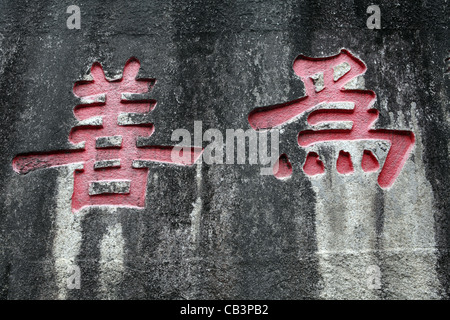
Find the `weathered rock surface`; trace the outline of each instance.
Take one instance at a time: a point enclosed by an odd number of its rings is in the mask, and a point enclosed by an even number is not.
[[[381,9],[381,31],[366,28],[368,1],[293,0],[285,1],[87,1],[74,2],[81,10],[81,29],[67,29],[67,4],[60,1],[0,1],[0,299],[303,299],[307,298],[416,299],[447,299],[450,293],[449,126],[448,91],[450,74],[445,60],[449,58],[448,1],[377,1]],[[108,78],[119,78],[129,57],[140,59],[139,77],[157,79],[149,97],[158,103],[147,119],[134,115],[122,116],[123,124],[152,122],[156,129],[151,137],[138,142],[158,146],[174,145],[170,134],[179,127],[193,132],[194,121],[202,121],[203,130],[250,129],[248,114],[256,108],[295,100],[305,95],[305,86],[291,67],[296,56],[323,57],[336,55],[343,47],[359,57],[367,66],[364,86],[378,95],[374,107],[380,112],[375,128],[413,131],[415,138],[414,147],[394,185],[383,190],[377,183],[377,173],[364,172],[354,157],[354,174],[341,174],[332,168],[343,145],[351,154],[364,147],[349,142],[336,147],[331,144],[318,150],[325,165],[325,173],[311,178],[302,171],[307,153],[297,142],[298,133],[307,128],[306,116],[285,126],[280,134],[280,154],[288,154],[293,174],[287,179],[278,179],[271,175],[260,175],[260,165],[197,164],[189,166],[150,164],[144,209],[92,207],[73,214],[71,204],[76,163],[19,174],[13,170],[13,159],[17,154],[73,149],[68,139],[71,128],[79,124],[72,111],[80,101],[73,93],[74,82],[88,78],[93,62],[100,62]],[[81,268],[81,289],[68,289],[67,282],[72,264]],[[114,186],[98,186],[98,192],[114,192]],[[101,125],[99,118],[80,125]],[[105,139],[103,147],[119,142]],[[117,185],[124,193],[127,186]]]

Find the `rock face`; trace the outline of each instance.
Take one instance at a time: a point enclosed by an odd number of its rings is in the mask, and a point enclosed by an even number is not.
[[[80,28],[69,28],[72,13],[62,1],[2,1],[0,13],[0,299],[445,299],[450,295],[449,112],[448,107],[449,65],[448,9],[446,1],[379,1],[381,29],[368,29],[367,1],[300,0],[282,1],[158,1],[108,2],[91,0],[74,2],[80,9]],[[269,146],[275,146],[274,134],[279,139],[278,170],[269,168],[269,174],[261,174],[269,165],[259,163],[266,133]],[[258,140],[258,162],[252,162],[252,142],[234,144],[233,131],[240,129]],[[174,160],[173,147],[182,139],[174,131],[184,133],[183,157]],[[240,147],[248,153],[239,159]]]

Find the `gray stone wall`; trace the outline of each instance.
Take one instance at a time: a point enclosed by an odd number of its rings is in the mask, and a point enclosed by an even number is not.
[[[448,5],[447,0],[419,1],[366,0],[343,1],[325,0],[253,1],[0,1],[0,299],[447,299],[449,295],[449,120],[448,97],[449,76]],[[13,170],[13,159],[20,154],[72,149],[68,136],[77,122],[72,109],[81,102],[73,93],[74,82],[89,78],[92,63],[100,62],[108,78],[120,77],[127,59],[134,57],[140,60],[139,77],[157,79],[150,97],[158,102],[150,117],[156,129],[146,143],[158,146],[174,145],[170,135],[179,127],[194,133],[194,121],[202,121],[203,132],[214,127],[225,134],[227,129],[251,129],[247,115],[256,108],[292,101],[305,95],[305,86],[292,67],[296,56],[323,57],[337,55],[344,47],[366,64],[365,87],[376,92],[375,108],[380,112],[375,128],[413,131],[415,138],[414,147],[392,187],[382,189],[377,183],[377,175],[364,173],[356,160],[354,175],[340,175],[333,167],[342,144],[331,144],[321,150],[326,169],[323,175],[310,177],[301,170],[308,152],[297,144],[297,134],[307,128],[306,115],[286,125],[280,130],[280,153],[286,153],[293,168],[292,177],[282,180],[260,173],[261,165],[239,164],[210,164],[200,161],[190,167],[150,162],[144,209],[125,207],[88,207],[74,214],[71,207],[76,163],[19,174]],[[367,28],[367,6],[377,3],[381,11],[381,29]],[[69,5],[78,5],[81,12],[81,29],[68,29]],[[80,290],[67,285],[76,267],[80,272]],[[347,142],[350,153],[359,147]]]

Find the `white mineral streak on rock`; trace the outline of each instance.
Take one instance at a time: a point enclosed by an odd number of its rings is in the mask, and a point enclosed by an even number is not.
[[[409,299],[440,299],[441,286],[436,273],[437,253],[435,240],[433,199],[432,188],[425,175],[425,166],[423,162],[423,154],[424,150],[421,137],[421,132],[417,122],[415,104],[411,103],[412,127],[416,138],[414,152],[414,162],[410,157],[392,188],[385,192],[384,231],[382,235],[384,267],[387,271],[384,275],[384,281],[386,290],[392,298]]]
[[[57,182],[57,190],[55,214],[55,237],[53,243],[53,255],[55,266],[57,287],[58,289],[57,299],[66,299],[68,292],[68,279],[74,273],[72,268],[75,264],[75,260],[80,250],[82,239],[81,223],[83,216],[80,214],[74,214],[71,210],[71,201],[73,190],[74,181],[73,176],[73,172],[77,167],[81,169],[80,163],[59,168],[59,176]],[[82,268],[81,270],[81,278],[82,276]]]
[[[191,242],[196,244],[199,236],[200,230],[201,216],[203,205],[201,197],[202,179],[202,162],[200,159],[196,165],[196,172],[197,188],[198,196],[195,203],[193,203],[193,209],[190,215],[191,223]]]
[[[101,241],[100,246],[100,295],[102,299],[117,299],[119,296],[118,288],[123,280],[124,266],[124,239],[122,233],[122,227],[120,223],[116,223],[115,225],[109,226]]]
[[[327,150],[332,150],[333,169],[329,160],[325,162],[326,171],[325,175],[317,176],[312,179],[313,188],[316,193],[316,233],[318,249],[319,269],[324,281],[324,286],[321,294],[321,298],[336,299],[354,298],[369,299],[376,299],[378,294],[367,288],[366,279],[366,270],[368,266],[378,265],[377,259],[373,251],[376,243],[376,212],[373,208],[373,204],[376,200],[376,193],[373,191],[378,189],[376,177],[376,173],[366,174],[361,170],[360,163],[363,151],[363,147],[353,143],[341,142],[338,148],[332,148],[330,144]],[[351,153],[355,172],[350,175],[340,175],[336,169],[336,160],[341,149]],[[324,153],[319,151],[319,155]]]
[[[316,226],[319,266],[324,283],[321,297],[331,299],[376,299],[381,297],[410,299],[439,298],[440,286],[436,272],[436,256],[432,189],[426,178],[422,157],[423,147],[421,142],[419,128],[414,118],[413,110],[413,130],[416,136],[415,146],[401,173],[391,188],[382,191],[377,184],[377,173],[364,173],[361,169],[361,158],[364,147],[363,143],[347,142],[340,142],[338,147],[331,147],[329,143],[327,150],[333,150],[333,169],[327,160],[325,174],[313,177],[311,181],[316,194]],[[336,170],[336,159],[341,149],[351,153],[355,173],[348,175],[338,174]],[[367,283],[368,277],[367,270],[374,266],[379,267],[381,271],[381,289],[370,288]],[[376,220],[377,210],[382,211],[381,234],[377,247]],[[385,147],[381,144],[378,150],[373,150],[382,166],[386,157]],[[321,156],[320,147],[315,148]]]

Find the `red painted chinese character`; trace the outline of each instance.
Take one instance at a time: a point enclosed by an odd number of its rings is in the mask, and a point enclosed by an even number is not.
[[[414,134],[410,131],[379,129],[372,129],[373,124],[378,118],[378,111],[373,108],[376,98],[375,94],[372,90],[350,89],[344,88],[352,81],[356,81],[367,69],[364,63],[346,50],[342,50],[338,55],[322,58],[312,58],[301,55],[295,60],[293,68],[296,74],[301,77],[306,89],[306,95],[299,99],[282,104],[254,109],[249,115],[249,122],[254,129],[273,128],[294,120],[306,112],[310,112],[307,121],[311,126],[323,125],[322,129],[301,131],[298,136],[298,144],[302,147],[312,146],[318,143],[330,141],[381,140],[388,142],[390,146],[386,159],[378,177],[379,187],[386,188],[392,186],[402,169],[414,145]],[[307,156],[303,168],[304,172],[309,175],[324,173],[324,167],[317,153],[311,151]],[[350,154],[341,150],[336,164],[338,172],[344,174],[354,172]],[[365,150],[362,159],[361,167],[366,172],[379,170],[379,164],[377,159],[370,150]],[[329,128],[331,123],[350,124],[350,127]],[[274,174],[282,176],[279,172],[287,171],[283,168]]]
[[[156,107],[156,101],[148,98],[148,91],[156,83],[155,79],[135,79],[141,65],[137,59],[130,58],[125,65],[121,80],[107,80],[100,63],[94,63],[91,69],[92,81],[78,81],[73,89],[75,95],[81,98],[81,103],[74,108],[74,113],[79,122],[70,132],[69,140],[73,145],[73,149],[53,152],[17,155],[13,161],[13,167],[16,172],[24,174],[37,169],[67,165],[73,163],[82,163],[82,168],[74,171],[74,189],[72,199],[72,211],[75,212],[87,206],[119,206],[144,208],[147,185],[148,169],[145,162],[157,162],[174,163],[182,165],[192,165],[202,153],[201,148],[183,148],[181,152],[190,152],[188,156],[184,155],[172,157],[173,146],[137,146],[138,137],[150,137],[154,130],[154,125],[147,120],[146,115]]]

